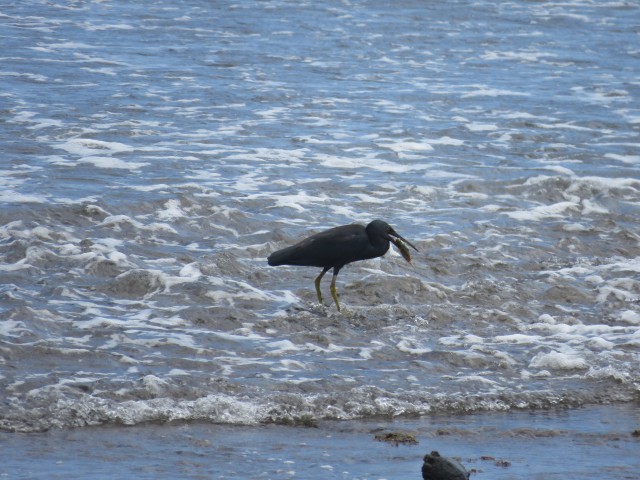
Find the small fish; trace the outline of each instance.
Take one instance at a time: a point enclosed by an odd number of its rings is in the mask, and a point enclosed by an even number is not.
[[[396,238],[393,242],[394,244],[398,249],[405,260],[410,263],[411,261],[411,257],[410,252],[406,244],[401,240]]]

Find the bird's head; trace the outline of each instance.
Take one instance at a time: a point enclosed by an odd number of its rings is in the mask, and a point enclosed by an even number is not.
[[[407,246],[408,245],[416,251],[419,251],[414,245],[399,234],[388,224],[386,222],[379,220],[375,220],[368,225],[371,226],[375,226],[376,230],[380,231],[383,237],[395,245],[398,249],[406,261],[410,263],[411,259],[410,252]]]

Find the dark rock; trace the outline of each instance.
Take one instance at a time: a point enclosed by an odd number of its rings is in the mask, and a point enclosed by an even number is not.
[[[376,434],[374,438],[378,441],[385,442],[393,444],[397,446],[401,444],[406,445],[413,445],[418,444],[418,440],[416,438],[414,434],[406,432],[389,432],[387,433]]]
[[[511,464],[511,462],[507,460],[501,459],[496,459],[495,457],[489,456],[481,456],[480,459],[484,461],[490,461],[494,462],[495,465],[499,467],[509,467]]]
[[[422,470],[422,475],[424,480],[468,480],[470,475],[462,465],[457,460],[446,457],[441,457],[437,451],[433,451],[429,454],[425,455]]]

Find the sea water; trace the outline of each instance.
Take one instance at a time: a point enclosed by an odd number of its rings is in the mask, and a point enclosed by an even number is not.
[[[0,279],[0,429],[13,432],[38,432],[59,428],[195,421],[234,425],[294,422],[303,417],[323,421],[565,407],[638,402],[640,371],[640,45],[637,28],[640,7],[636,1],[500,2],[477,1],[161,2],[18,2],[0,8],[1,41]],[[300,267],[267,267],[268,254],[327,227],[382,218],[419,248],[408,265],[393,247],[385,257],[345,266],[337,280],[344,311],[317,304],[313,281],[319,270]]]

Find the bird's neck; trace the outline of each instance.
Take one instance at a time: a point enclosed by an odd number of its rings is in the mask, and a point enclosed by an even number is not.
[[[379,238],[370,242],[370,246],[368,247],[366,252],[367,258],[373,258],[381,256],[385,254],[388,250],[390,246],[390,242],[387,239]]]

